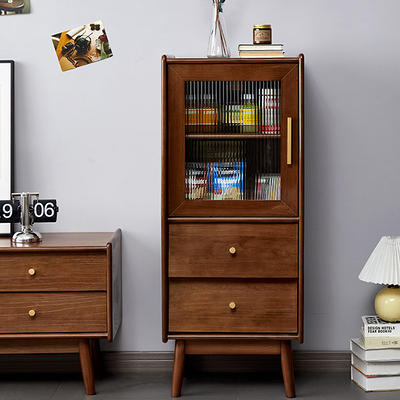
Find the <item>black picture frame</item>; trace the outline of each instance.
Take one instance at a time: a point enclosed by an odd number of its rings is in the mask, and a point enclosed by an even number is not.
[[[0,60],[0,200],[9,200],[14,189],[14,155],[15,103],[15,87],[14,83],[15,69],[15,62],[12,60]],[[0,224],[0,237],[10,237],[13,233],[13,224]]]

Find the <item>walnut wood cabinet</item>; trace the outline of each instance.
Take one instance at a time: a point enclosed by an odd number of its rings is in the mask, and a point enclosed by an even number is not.
[[[303,185],[303,83],[304,55],[295,58],[257,59],[189,59],[162,57],[162,310],[162,341],[176,340],[171,396],[178,397],[181,393],[185,354],[280,354],[286,397],[295,397],[291,340],[303,341],[303,226],[304,216]]]
[[[79,353],[86,394],[95,394],[94,373],[93,364],[100,359],[98,339],[103,338],[111,342],[117,333],[121,320],[122,312],[121,303],[121,230],[111,233],[45,233],[41,243],[21,246],[13,244],[10,238],[0,238],[0,354]]]

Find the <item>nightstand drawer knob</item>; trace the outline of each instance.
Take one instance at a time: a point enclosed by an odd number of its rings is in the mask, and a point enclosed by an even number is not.
[[[34,318],[36,315],[36,311],[32,309],[28,311],[28,313],[29,317]]]
[[[30,268],[28,271],[28,273],[31,277],[32,276],[36,275],[36,270],[34,268]]]
[[[235,247],[231,247],[229,250],[229,253],[232,255],[236,254],[236,248]]]
[[[234,302],[230,302],[229,305],[230,310],[234,311],[236,308],[236,303]]]

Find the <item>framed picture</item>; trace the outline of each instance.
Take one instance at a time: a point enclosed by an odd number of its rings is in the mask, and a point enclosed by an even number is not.
[[[13,189],[13,147],[14,125],[14,61],[4,61],[0,60],[0,200],[9,200]],[[12,224],[0,224],[0,236],[10,236],[12,233]]]

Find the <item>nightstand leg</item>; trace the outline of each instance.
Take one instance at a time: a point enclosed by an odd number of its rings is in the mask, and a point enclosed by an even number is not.
[[[183,379],[184,368],[185,354],[185,345],[183,340],[176,340],[175,345],[174,361],[173,370],[172,382],[171,397],[180,397]]]
[[[293,364],[293,360],[291,346],[291,341],[281,341],[281,365],[286,396],[289,398],[293,398],[296,397],[295,390],[294,375]]]
[[[81,367],[82,373],[85,389],[86,395],[92,395],[96,394],[95,389],[94,377],[93,370],[92,360],[90,352],[89,339],[80,339],[79,344],[79,350]]]

